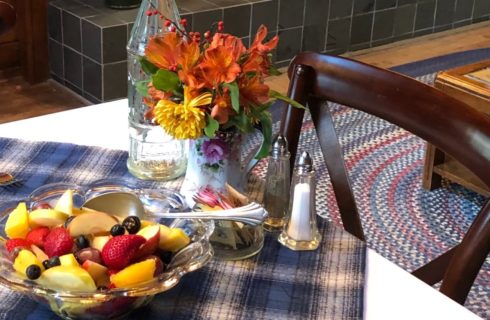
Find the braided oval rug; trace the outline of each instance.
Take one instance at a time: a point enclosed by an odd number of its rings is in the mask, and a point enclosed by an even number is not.
[[[406,270],[411,271],[433,259],[459,242],[484,202],[485,198],[456,184],[443,181],[443,187],[429,192],[421,187],[425,150],[425,141],[394,125],[368,114],[341,105],[331,104],[331,110],[352,182],[357,204],[361,213],[362,222],[369,247]],[[312,156],[316,165],[318,185],[317,190],[317,210],[322,216],[338,225],[342,225],[335,198],[310,116],[306,114],[298,147],[298,154],[302,151],[308,151]],[[468,309],[485,319],[490,318],[490,258],[488,258],[479,274],[465,304]],[[426,84],[433,84],[436,74],[432,73],[416,78]],[[256,169],[263,174],[266,165],[262,164]]]

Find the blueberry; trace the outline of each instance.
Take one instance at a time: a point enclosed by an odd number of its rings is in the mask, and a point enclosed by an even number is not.
[[[125,218],[122,224],[130,234],[135,234],[140,230],[141,224],[140,220],[138,217],[134,216],[130,216],[126,218]]]
[[[86,237],[82,235],[80,235],[75,239],[75,243],[79,250],[86,248],[90,246],[90,244]]]
[[[43,266],[47,269],[57,266],[61,265],[61,264],[60,260],[58,256],[54,256],[47,260],[43,261]]]
[[[116,236],[123,235],[125,232],[125,230],[123,226],[119,224],[115,224],[111,229],[110,232],[112,236]]]
[[[37,265],[33,264],[33,265],[28,266],[26,270],[26,275],[29,279],[34,280],[39,278],[41,274],[41,268]]]

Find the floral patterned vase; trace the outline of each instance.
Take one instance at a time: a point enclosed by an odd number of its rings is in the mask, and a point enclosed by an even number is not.
[[[193,207],[195,203],[192,198],[201,188],[211,187],[214,191],[225,192],[225,182],[241,192],[246,192],[247,174],[256,162],[253,158],[248,161],[242,158],[243,136],[235,131],[228,132],[218,132],[215,138],[203,137],[189,142],[189,148],[187,169],[184,181],[180,191],[185,196],[189,206]],[[221,220],[216,222],[214,233],[210,240],[215,252],[215,256],[222,259],[231,260],[243,259],[254,255],[259,252],[263,245],[264,238],[262,225],[252,226],[237,222]]]

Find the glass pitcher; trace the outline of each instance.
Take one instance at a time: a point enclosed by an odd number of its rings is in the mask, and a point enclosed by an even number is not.
[[[137,18],[133,27],[127,47],[128,59],[128,93],[129,115],[128,119],[129,127],[129,154],[127,164],[129,172],[139,178],[149,180],[169,180],[179,177],[185,172],[187,163],[186,144],[185,140],[177,140],[166,133],[160,126],[156,125],[150,120],[145,118],[145,114],[149,107],[144,103],[143,98],[136,90],[136,82],[150,78],[142,69],[139,58],[143,56],[150,37],[170,32],[170,28],[164,25],[166,18],[178,24],[180,20],[177,6],[174,0],[143,0]]]

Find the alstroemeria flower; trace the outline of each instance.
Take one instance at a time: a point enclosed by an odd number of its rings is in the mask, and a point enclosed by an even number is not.
[[[260,80],[262,79],[258,76],[252,78],[244,77],[240,78],[239,84],[240,96],[240,102],[243,106],[247,107],[251,105],[261,105],[266,103],[269,99],[269,87]]]
[[[194,96],[193,92],[188,87],[184,87],[184,98],[183,103],[178,104],[170,100],[160,100],[154,108],[153,114],[156,121],[164,128],[167,133],[178,139],[195,139],[202,136],[202,132],[206,125],[206,115],[203,109],[198,107],[209,105],[212,101],[212,97],[211,93],[207,92]]]
[[[225,47],[220,46],[213,48],[209,48],[205,51],[204,58],[200,65],[202,72],[204,78],[213,89],[224,82],[227,83],[233,82],[241,71],[240,67],[233,56],[233,52]]]
[[[277,46],[279,39],[277,35],[272,38],[272,39],[265,43],[261,42],[266,38],[268,29],[263,25],[261,25],[258,30],[255,38],[253,42],[248,51],[249,52],[251,52],[255,50],[259,51],[261,53],[267,53],[271,51]]]
[[[199,44],[195,42],[183,42],[180,49],[181,53],[181,56],[179,61],[181,68],[178,72],[179,77],[184,84],[192,88],[198,89],[202,88],[205,84],[205,82],[202,78],[201,70],[198,66],[198,62],[200,57],[200,51]]]
[[[266,54],[260,52],[255,50],[247,54],[246,60],[242,63],[242,71],[245,73],[254,72],[262,76],[269,76],[269,69],[271,64]]]
[[[243,44],[242,40],[234,36],[228,34],[216,33],[213,38],[209,46],[210,49],[221,47],[225,47],[227,51],[231,51],[232,59],[237,62],[241,55],[246,52],[246,48]]]
[[[218,121],[219,124],[223,124],[227,122],[230,116],[235,113],[231,106],[231,99],[228,92],[224,92],[221,94],[216,94],[214,101],[214,105],[211,110],[211,117]]]
[[[181,38],[174,32],[170,32],[161,36],[151,37],[145,50],[145,55],[148,60],[156,66],[160,68],[167,69],[176,69],[179,63],[179,59],[181,59],[181,55],[180,48]]]

